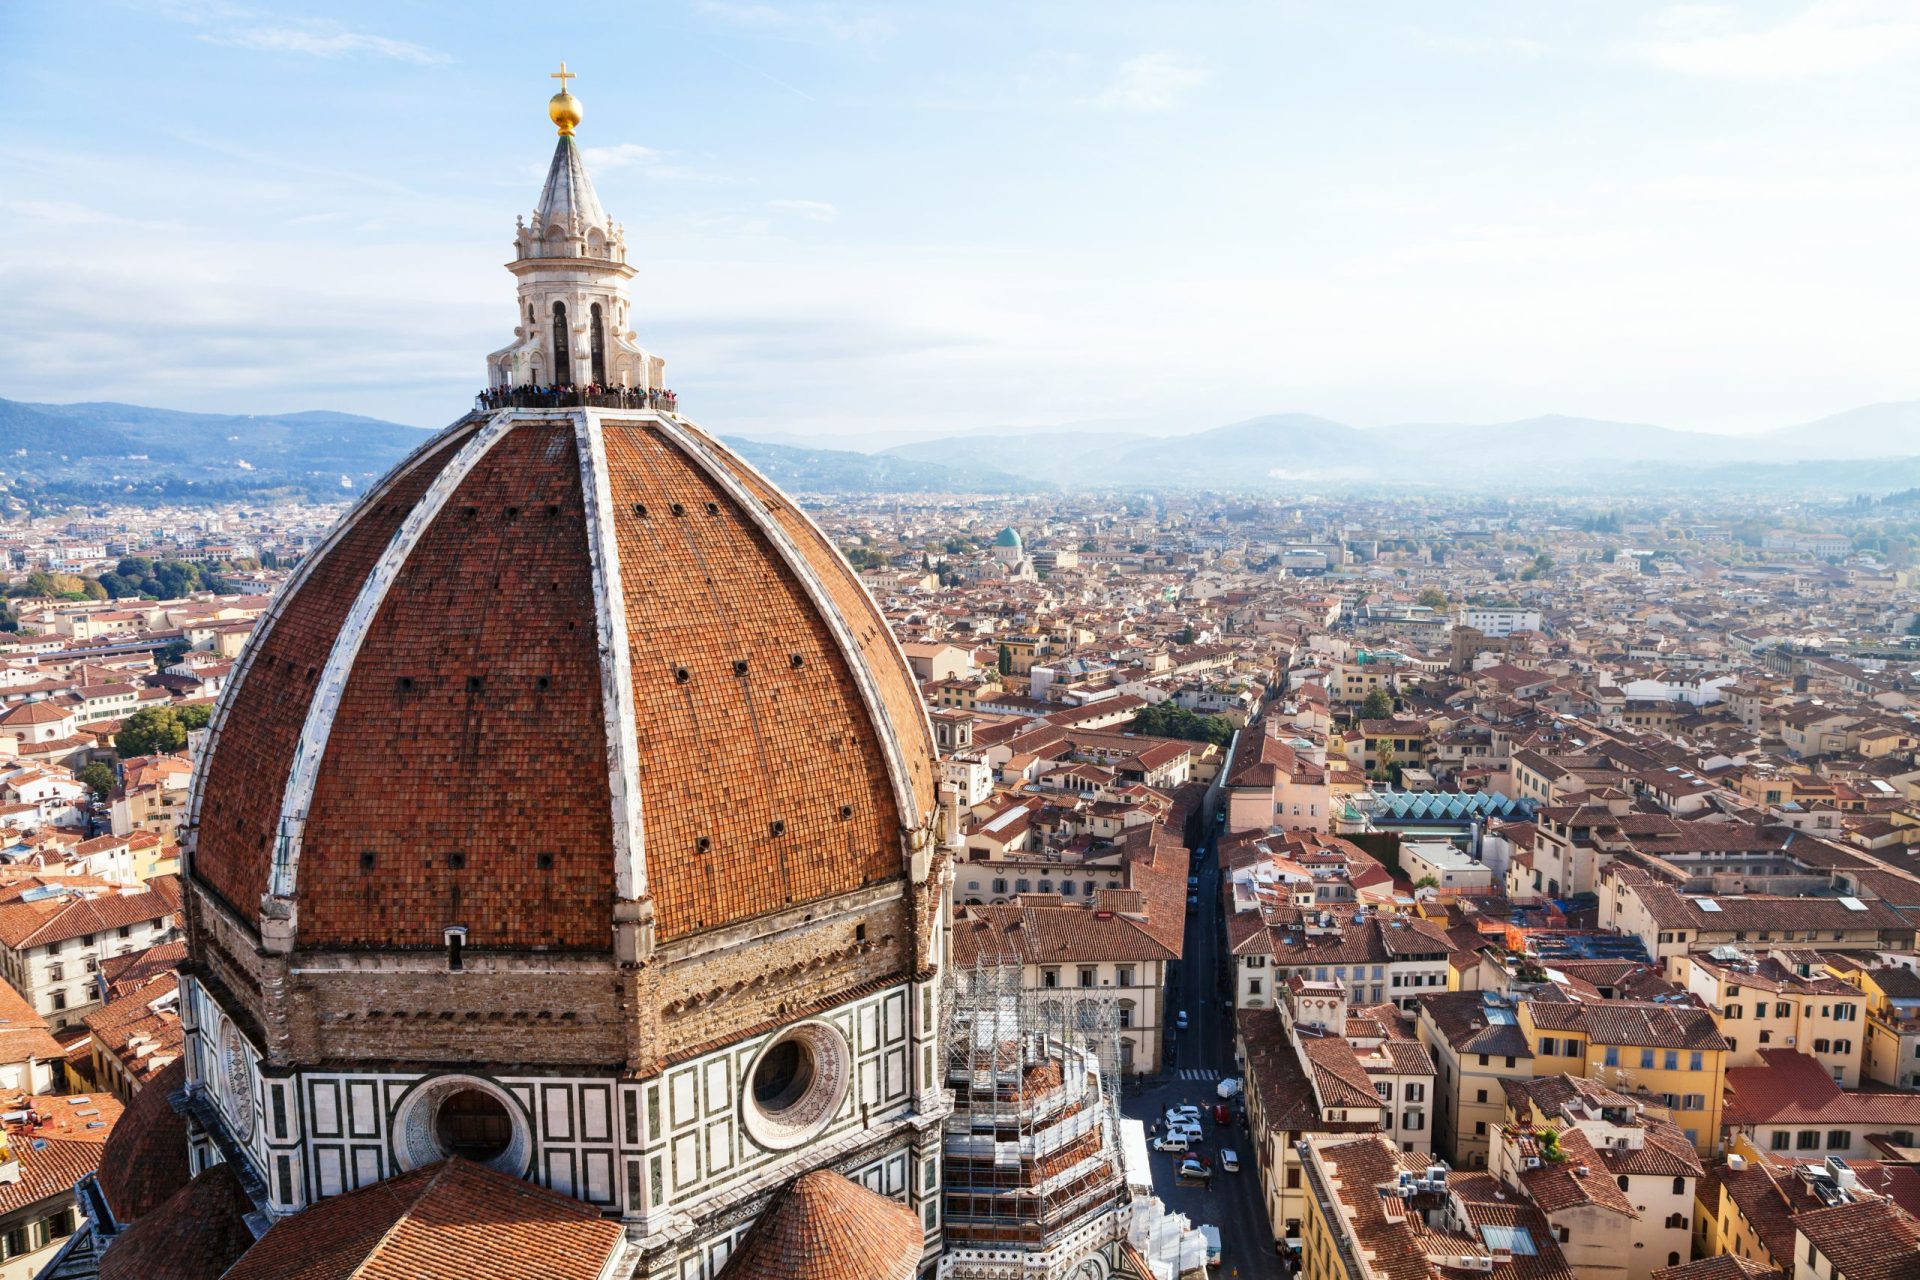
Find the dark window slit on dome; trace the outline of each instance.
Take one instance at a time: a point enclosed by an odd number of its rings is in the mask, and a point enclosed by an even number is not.
[[[536,868],[542,870],[552,870],[555,860],[555,855],[549,851],[536,854]]]
[[[467,676],[465,688],[468,693],[481,693],[484,688],[484,678],[480,676]]]
[[[462,508],[462,519],[470,521],[477,518],[478,510],[476,506],[466,506]]]
[[[505,509],[505,519],[510,522],[517,521],[521,510],[516,506],[510,506]]]
[[[412,692],[415,686],[414,677],[402,675],[396,678],[395,686],[396,691],[403,694]]]
[[[536,676],[536,687],[540,692],[548,691],[551,687],[552,681],[552,677],[547,675]]]
[[[785,820],[774,820],[769,825],[769,835],[776,838],[784,835],[786,828]]]
[[[691,675],[690,671],[685,667],[676,667],[674,673],[675,682],[683,684],[689,682]]]
[[[705,504],[706,510],[709,515],[716,516],[720,514],[720,510],[717,502],[710,501]]]
[[[733,661],[733,671],[736,676],[745,676],[748,672],[749,667],[747,661],[743,659]]]
[[[669,507],[673,516],[680,517],[685,515],[685,509],[682,503],[676,502]]]
[[[839,811],[839,815],[842,820],[850,819],[853,815],[854,811],[853,806],[849,805],[841,805]]]
[[[457,851],[447,854],[447,863],[450,869],[458,870],[465,869],[467,862],[466,853]]]
[[[790,666],[796,669],[800,668],[804,665],[805,659],[800,653],[794,653],[790,655]]]
[[[696,851],[703,854],[711,851],[712,842],[711,837],[702,835],[696,839]]]
[[[560,506],[556,504],[549,504],[546,508],[546,514],[548,518],[557,518],[561,512]]]
[[[647,518],[647,508],[644,504],[636,503],[632,505],[632,514],[637,518],[643,519]]]
[[[362,851],[359,857],[360,868],[364,871],[374,869],[377,861],[376,853],[372,851]]]

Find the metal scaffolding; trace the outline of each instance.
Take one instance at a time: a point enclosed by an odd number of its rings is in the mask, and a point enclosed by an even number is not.
[[[945,1230],[949,1247],[1033,1252],[1050,1250],[1093,1216],[1110,1211],[1125,1198],[1125,1180],[1118,1140],[1118,1071],[1120,1026],[1115,999],[1096,990],[1029,987],[1018,956],[986,954],[967,968],[950,968],[943,1003],[948,1084],[956,1099],[945,1129]]]

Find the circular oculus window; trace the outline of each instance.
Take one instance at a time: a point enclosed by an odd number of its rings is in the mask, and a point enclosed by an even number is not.
[[[785,1030],[764,1044],[748,1066],[741,1101],[742,1119],[749,1136],[764,1149],[781,1150],[800,1145],[822,1131],[840,1109],[851,1080],[851,1055],[844,1035],[828,1023],[807,1022]]]
[[[400,1104],[394,1122],[395,1159],[402,1168],[414,1169],[454,1155],[518,1177],[524,1174],[531,1156],[531,1136],[520,1106],[504,1091],[490,1081],[463,1075],[445,1075],[422,1081]]]
[[[221,1082],[226,1111],[241,1143],[250,1142],[253,1133],[255,1113],[251,1088],[251,1070],[242,1038],[233,1024],[227,1021],[222,1029],[219,1054]]]

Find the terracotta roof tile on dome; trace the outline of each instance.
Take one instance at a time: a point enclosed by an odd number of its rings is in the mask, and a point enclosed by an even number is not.
[[[100,1259],[99,1280],[217,1280],[246,1252],[255,1239],[245,1220],[255,1208],[228,1164],[222,1161],[194,1178],[115,1238]]]
[[[155,1209],[190,1181],[186,1119],[173,1111],[168,1096],[185,1085],[185,1061],[182,1057],[163,1069],[141,1088],[116,1124],[103,1148],[97,1180],[117,1223],[134,1222]]]
[[[661,942],[779,909],[858,890],[903,874],[901,836],[933,812],[932,743],[917,689],[882,616],[840,554],[790,501],[708,437],[680,421],[579,412],[498,414],[457,424],[403,467],[389,488],[351,513],[263,622],[223,700],[197,798],[193,875],[246,921],[257,924],[269,881],[292,896],[296,948],[442,947],[447,925],[464,924],[470,948],[610,951],[621,847],[639,850]],[[606,761],[629,761],[638,797],[617,799]],[[631,700],[631,727],[608,717],[608,698]],[[601,583],[619,583],[620,600],[601,601]]]
[[[508,433],[468,474],[428,528],[367,629],[339,703],[308,814],[299,881],[300,935],[304,946],[442,946],[444,925],[464,922],[472,947],[604,948],[611,933],[612,809],[605,768],[577,767],[604,760],[606,749],[586,527],[573,427],[531,424]]]
[[[24,703],[11,707],[0,713],[0,724],[21,726],[56,722],[74,715],[79,709],[77,704],[48,699]]]
[[[266,781],[287,776],[319,671],[362,582],[431,482],[478,426],[477,420],[456,425],[395,469],[302,564],[270,611],[259,622],[216,713],[196,796],[198,826],[193,864],[196,878],[216,892],[242,919],[257,921],[279,817],[280,787]]]
[[[468,1280],[597,1280],[624,1239],[622,1226],[575,1199],[463,1160],[450,1159],[316,1204],[275,1224],[224,1276],[224,1280]]]
[[[818,1170],[802,1175],[780,1191],[734,1249],[715,1280],[906,1280],[915,1273],[925,1247],[921,1224],[914,1211],[867,1190],[832,1171]]]
[[[648,869],[660,938],[668,939],[787,905],[860,888],[900,872],[899,832],[904,819],[881,763],[882,745],[846,657],[799,580],[739,504],[655,428],[608,424],[606,448],[630,649]]]

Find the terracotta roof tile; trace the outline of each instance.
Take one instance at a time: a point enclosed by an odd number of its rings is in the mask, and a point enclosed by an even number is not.
[[[817,1170],[800,1176],[778,1193],[735,1248],[716,1280],[907,1280],[916,1272],[924,1247],[921,1223],[912,1210],[867,1190],[828,1170]]]
[[[98,1183],[116,1220],[123,1224],[140,1219],[185,1186],[190,1177],[186,1120],[172,1109],[168,1096],[185,1085],[185,1060],[181,1057],[158,1073],[138,1091],[108,1138],[101,1157]]]
[[[255,1208],[226,1163],[222,1162],[199,1174],[114,1239],[100,1260],[99,1280],[218,1280],[255,1241],[245,1219]]]
[[[337,534],[333,546],[308,558],[276,606],[274,616],[257,628],[217,712],[218,734],[199,782],[203,795],[193,872],[244,919],[257,922],[280,812],[281,787],[261,780],[286,778],[316,680],[361,583],[436,475],[478,426],[478,419],[469,419],[449,430],[395,476],[386,492],[374,491]]]
[[[469,1280],[477,1275],[493,1280],[596,1280],[623,1239],[622,1227],[577,1200],[460,1159],[451,1159],[321,1202],[277,1223],[227,1272],[222,1280]]]

